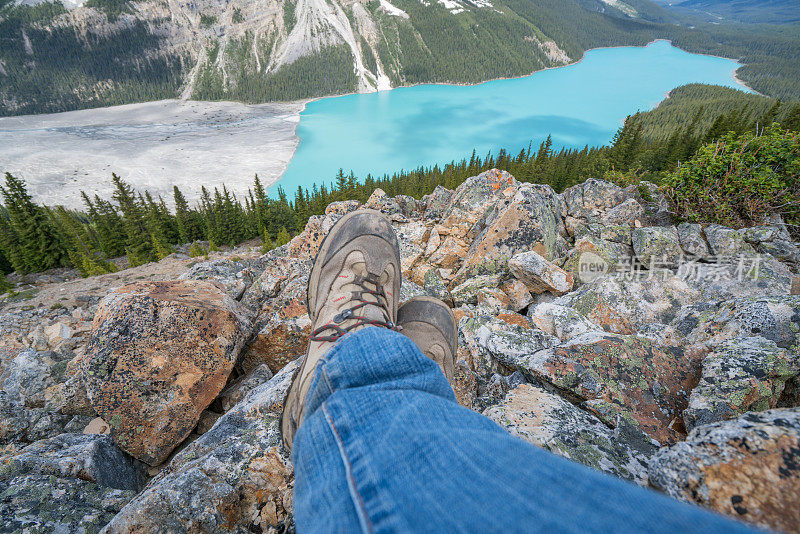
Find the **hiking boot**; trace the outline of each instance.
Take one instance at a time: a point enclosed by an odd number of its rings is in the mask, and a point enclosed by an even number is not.
[[[454,363],[457,345],[457,328],[455,318],[450,308],[443,301],[430,297],[423,296],[411,299],[401,307],[398,313],[398,324],[401,328],[401,333],[412,339],[424,354],[439,364],[448,382],[452,382],[454,371]]]
[[[303,421],[306,396],[312,383],[318,364],[326,352],[346,334],[371,325],[396,329],[401,276],[398,240],[389,221],[379,212],[371,210],[360,210],[345,215],[333,227],[322,243],[311,271],[308,284],[308,311],[313,325],[307,352],[287,396],[282,416],[281,427],[285,447],[290,451],[295,433]]]

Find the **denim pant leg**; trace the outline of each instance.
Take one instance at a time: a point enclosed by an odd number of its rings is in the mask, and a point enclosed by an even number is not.
[[[324,357],[308,396],[307,416],[294,441],[295,484],[294,505],[298,532],[364,531],[575,532],[746,532],[750,529],[736,522],[677,501],[559,457],[510,435],[494,422],[458,404],[441,370],[406,337],[385,329],[369,328],[347,335]]]

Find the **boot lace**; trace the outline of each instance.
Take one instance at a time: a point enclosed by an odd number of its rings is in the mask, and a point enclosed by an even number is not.
[[[399,331],[399,327],[391,321],[391,316],[388,306],[388,299],[384,290],[379,281],[378,276],[371,273],[365,277],[356,275],[352,283],[362,289],[352,292],[352,301],[357,302],[355,306],[342,311],[333,318],[333,322],[324,325],[311,332],[310,340],[320,342],[335,342],[352,330],[362,326],[377,326]],[[383,315],[383,320],[372,319],[356,314],[359,310],[367,306],[377,306]],[[343,327],[338,325],[347,320],[354,320],[352,324]],[[372,295],[376,301],[364,299],[365,295]],[[367,284],[372,285],[375,289],[370,288]]]

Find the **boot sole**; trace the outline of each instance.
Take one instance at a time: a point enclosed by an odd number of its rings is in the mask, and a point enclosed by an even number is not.
[[[440,331],[448,341],[451,347],[452,352],[455,356],[457,349],[457,323],[451,308],[445,303],[439,299],[429,296],[418,296],[409,300],[401,306],[398,312],[398,324],[402,324],[400,317],[400,311],[410,305],[413,306],[417,303],[423,307],[428,307],[425,305],[430,305],[435,307],[433,314],[440,310],[446,312],[451,329],[449,332],[444,329],[445,325],[438,322],[432,313],[426,314],[429,320],[427,321]]]

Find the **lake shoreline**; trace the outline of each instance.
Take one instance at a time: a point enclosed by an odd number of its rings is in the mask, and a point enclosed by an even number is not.
[[[353,92],[308,98],[295,101],[280,101],[284,102],[294,102],[302,105],[301,114],[305,111],[306,106],[310,103],[325,99],[393,91],[397,89],[431,86],[474,87],[492,82],[522,79],[543,72],[577,65],[585,61],[587,54],[594,51],[633,48],[644,48],[658,42],[666,42],[678,49],[691,54],[739,62],[739,60],[722,56],[692,52],[676,46],[670,39],[657,38],[643,45],[624,45],[592,48],[584,51],[581,58],[561,65],[546,67],[524,75],[492,78],[474,83],[438,82],[429,82],[407,85],[402,85],[381,91],[375,91],[367,93]],[[764,96],[738,77],[737,72],[745,65],[741,64],[733,71],[732,75],[737,84],[759,95]],[[664,99],[668,98],[671,91],[667,91]],[[662,103],[660,102],[653,109]]]

